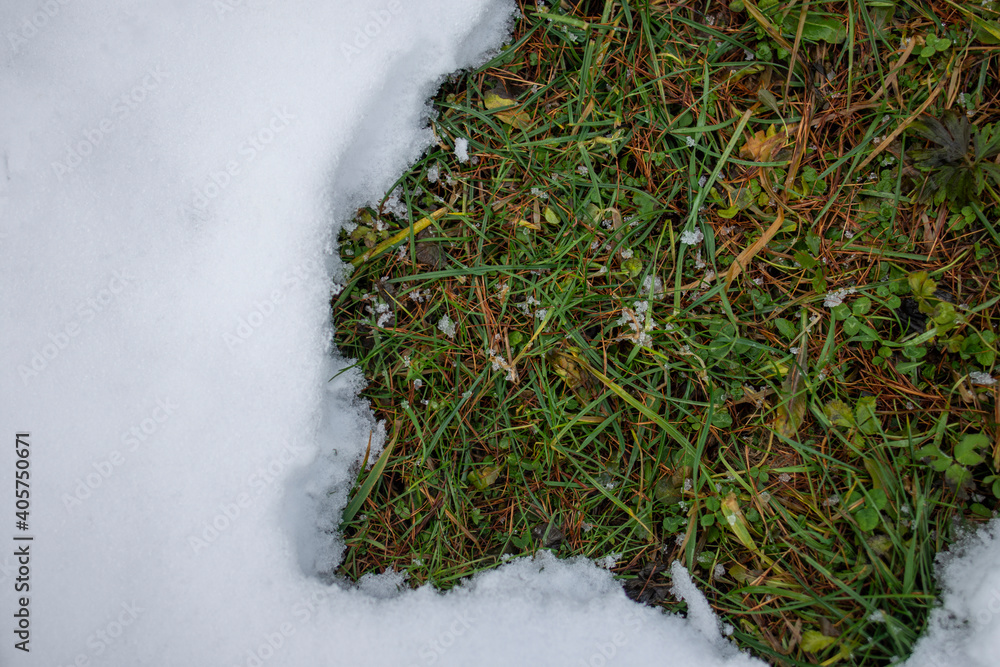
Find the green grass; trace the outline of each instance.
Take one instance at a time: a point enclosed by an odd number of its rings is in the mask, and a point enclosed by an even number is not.
[[[339,349],[356,359],[371,383],[364,393],[387,428],[393,449],[362,472],[344,529],[348,550],[340,573],[352,578],[390,568],[443,588],[512,557],[549,547],[561,555],[614,556],[614,569],[636,598],[677,612],[660,567],[676,559],[688,566],[740,645],[777,664],[878,664],[908,654],[934,602],[933,556],[954,538],[956,525],[980,522],[998,508],[994,487],[998,413],[996,388],[971,384],[968,374],[995,364],[999,242],[996,193],[989,187],[970,205],[921,203],[914,186],[923,180],[905,151],[927,145],[908,125],[922,108],[940,117],[946,106],[970,112],[977,126],[997,119],[997,52],[989,43],[997,13],[975,4],[980,27],[951,3],[884,2],[755,4],[586,2],[538,10],[528,3],[509,47],[480,69],[448,82],[435,100],[438,145],[398,181],[407,219],[374,209],[358,211],[358,228],[341,236],[341,256],[359,266],[332,305]],[[960,489],[917,453],[930,444],[942,450],[937,460],[968,472]],[[953,447],[966,435],[983,433],[987,444],[959,461]],[[931,278],[920,314],[908,278],[919,270]],[[452,150],[458,138],[468,138],[471,162],[460,163]],[[364,255],[401,231],[401,242],[374,256]],[[843,289],[841,306],[828,299]]]

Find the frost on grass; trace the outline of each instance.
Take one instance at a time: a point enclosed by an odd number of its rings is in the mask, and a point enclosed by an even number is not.
[[[597,560],[596,563],[598,566],[609,570],[617,564],[623,554],[619,552],[612,552],[602,558]]]
[[[699,247],[696,252],[695,261],[695,267],[699,269],[703,269],[707,266],[705,262],[702,257],[702,253]]]
[[[528,295],[523,302],[516,303],[515,306],[523,313],[527,316],[537,319],[544,319],[550,309],[537,307],[537,306],[541,306],[541,302],[532,295]]]
[[[380,299],[372,295],[365,295],[363,299],[371,302],[365,306],[365,310],[373,316],[374,325],[378,328],[384,328],[390,325],[395,317],[391,306]]]
[[[408,214],[408,207],[406,203],[403,199],[404,193],[402,187],[398,186],[389,193],[385,202],[383,203],[382,210],[395,216],[401,219],[405,219]],[[377,227],[382,221],[376,221]]]

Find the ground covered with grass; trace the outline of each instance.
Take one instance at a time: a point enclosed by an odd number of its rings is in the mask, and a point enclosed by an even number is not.
[[[1000,498],[996,324],[1000,299],[997,164],[999,4],[873,0],[846,2],[594,2],[524,5],[510,47],[481,69],[447,81],[434,102],[436,143],[377,208],[362,210],[340,240],[340,255],[356,268],[333,304],[337,345],[371,380],[364,394],[387,427],[386,450],[360,472],[343,527],[348,549],[341,573],[352,578],[391,568],[440,587],[539,549],[603,559],[637,600],[683,612],[669,592],[669,563],[679,559],[689,568],[740,645],[779,665],[885,663],[908,654],[935,599],[934,556],[962,531],[993,515]]]

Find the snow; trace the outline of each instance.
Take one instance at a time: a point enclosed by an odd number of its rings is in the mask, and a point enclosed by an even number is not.
[[[845,288],[828,292],[824,298],[824,307],[829,308],[833,308],[842,304],[847,296],[856,293],[856,289],[852,288]]]
[[[437,328],[450,339],[454,339],[456,332],[456,323],[447,315],[443,315],[438,322]]]
[[[680,240],[682,244],[691,245],[699,245],[704,238],[703,232],[699,229],[695,229],[693,230],[686,230],[681,233]]]
[[[983,386],[991,386],[997,384],[997,380],[987,372],[981,371],[972,371],[968,374],[970,379],[973,384]]]
[[[679,599],[683,599],[688,605],[688,620],[695,629],[703,635],[706,640],[714,644],[720,652],[733,651],[732,646],[725,641],[721,636],[731,634],[733,629],[720,623],[704,596],[697,589],[692,581],[688,572],[679,562],[675,561],[671,566],[672,584],[671,592]]]
[[[469,142],[467,138],[459,138],[455,140],[454,153],[459,162],[464,163],[468,163],[470,159],[468,149]]]
[[[357,396],[365,380],[332,350],[328,300],[350,273],[335,256],[335,232],[361,203],[375,204],[432,141],[425,102],[444,75],[481,61],[504,40],[513,5],[497,0],[376,1],[178,0],[172,2],[17,0],[0,4],[0,302],[0,434],[29,433],[31,502],[29,601],[30,654],[15,648],[9,625],[0,648],[2,665],[413,665],[608,664],[759,665],[721,637],[706,602],[678,568],[673,575],[692,610],[690,620],[633,604],[609,572],[586,560],[560,560],[545,552],[476,577],[444,595],[428,586],[409,592],[402,574],[368,575],[354,588],[331,576],[344,554],[338,519],[371,435],[373,461],[386,435]],[[0,558],[0,603],[9,623],[20,604],[13,598],[16,561],[9,541]],[[0,467],[5,512],[13,505],[14,447],[7,446]]]
[[[967,535],[938,557],[936,572],[942,588],[940,606],[932,611],[926,631],[915,647],[912,656],[904,663],[905,667],[942,667],[956,665],[967,667],[990,667],[997,664],[997,657],[1000,653],[1000,519],[994,519],[977,531]]]

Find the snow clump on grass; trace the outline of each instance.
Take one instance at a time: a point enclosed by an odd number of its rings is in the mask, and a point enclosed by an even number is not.
[[[470,159],[468,149],[468,139],[464,138],[459,138],[455,140],[454,153],[461,164],[462,163],[467,163]]]
[[[694,230],[687,230],[683,232],[680,237],[680,243],[693,246],[700,244],[704,237],[703,231],[696,229]]]
[[[444,315],[439,321],[436,327],[445,334],[450,339],[454,339],[456,332],[456,324],[448,315]]]
[[[824,301],[824,307],[829,308],[833,308],[842,304],[845,298],[849,295],[856,293],[856,288],[847,288],[845,289],[831,291],[826,294]]]
[[[969,378],[973,385],[988,386],[994,386],[998,381],[989,373],[981,371],[973,371],[969,373]]]

